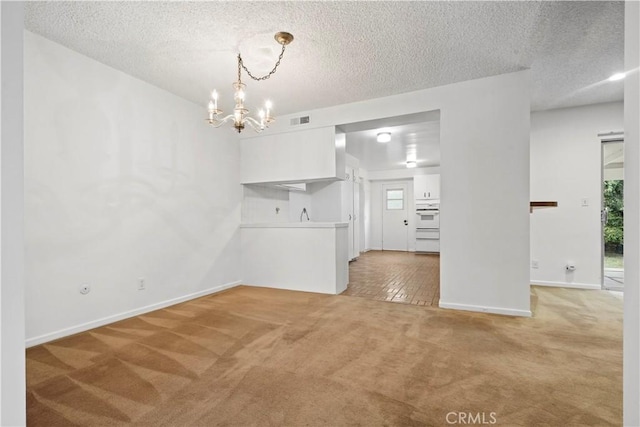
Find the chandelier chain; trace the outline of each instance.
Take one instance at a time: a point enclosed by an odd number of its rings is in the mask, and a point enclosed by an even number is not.
[[[244,64],[242,59],[240,55],[238,57],[238,62],[239,66],[238,70],[239,76],[240,81],[240,67],[246,71],[246,72],[253,80],[260,81],[269,79],[276,71],[283,57],[285,50],[285,46],[283,43],[281,52],[275,65],[273,69],[267,74],[261,77],[255,77],[248,69]]]
[[[285,46],[293,41],[293,35],[287,32],[279,32],[274,35],[274,39],[283,47],[272,70],[267,74],[261,77],[254,76],[244,64],[240,53],[237,54],[237,79],[233,84],[235,105],[231,114],[223,116],[223,110],[218,108],[218,102],[219,96],[217,91],[213,90],[208,104],[206,121],[212,126],[216,128],[221,126],[225,123],[231,123],[238,133],[239,133],[248,126],[257,132],[261,132],[274,122],[273,109],[272,103],[268,100],[264,103],[264,109],[260,110],[257,118],[249,117],[249,110],[245,107],[246,85],[241,81],[243,68],[250,78],[257,81],[266,80],[270,78],[276,71],[280,64],[285,51]]]

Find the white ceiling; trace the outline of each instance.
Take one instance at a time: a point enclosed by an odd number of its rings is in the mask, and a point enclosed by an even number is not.
[[[284,30],[295,34],[278,71],[269,81],[257,83],[246,78],[249,107],[258,107],[267,96],[274,101],[276,115],[297,112],[530,68],[533,82],[532,110],[622,100],[623,82],[603,82],[610,75],[623,69],[623,2],[208,2],[27,2],[26,28],[118,69],[205,106],[211,88],[221,91],[221,107],[231,109],[231,85],[236,73],[236,53],[241,51],[246,65],[257,75],[269,72],[281,48],[272,39],[274,32]],[[438,117],[406,117],[341,126],[347,134],[347,152],[360,159],[362,166],[371,171],[404,168],[407,158],[415,155],[419,167],[440,165]],[[382,129],[392,131],[392,141],[384,145],[375,141],[376,134]]]
[[[624,164],[624,144],[621,140],[620,142],[611,142],[603,144],[603,168],[608,169],[622,168]]]
[[[608,76],[623,69],[623,2],[387,2],[239,2],[89,2],[26,2],[26,28],[104,63],[205,106],[211,89],[216,88],[221,92],[221,107],[229,110],[232,105],[231,83],[235,80],[237,51],[241,51],[246,65],[256,74],[267,73],[271,68],[281,47],[273,41],[273,34],[280,30],[292,32],[296,39],[288,48],[279,70],[270,80],[260,83],[246,80],[249,107],[257,106],[268,96],[274,101],[276,115],[285,114],[410,91],[529,68],[532,73],[532,109],[543,109],[619,100],[623,97],[623,82],[602,83]]]
[[[417,167],[440,166],[440,115],[438,110],[433,112],[413,114],[363,122],[342,125],[337,128],[346,133],[346,152],[360,160],[360,166],[369,171],[376,171],[406,168],[407,159],[416,161]],[[391,132],[391,141],[384,143],[377,143],[377,135],[381,132]]]
[[[603,164],[603,180],[624,180],[624,143],[621,139],[619,142],[612,142],[604,143],[602,156]]]

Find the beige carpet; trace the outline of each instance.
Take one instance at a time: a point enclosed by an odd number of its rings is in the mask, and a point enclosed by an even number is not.
[[[110,325],[27,350],[28,418],[29,426],[138,424],[171,426],[250,425],[314,426],[319,425],[444,425],[449,412],[484,413],[488,423],[492,411],[498,425],[622,425],[622,301],[606,292],[543,288],[533,288],[537,316],[527,319],[450,311],[429,307],[397,304],[344,296],[332,296],[246,287],[241,287]]]

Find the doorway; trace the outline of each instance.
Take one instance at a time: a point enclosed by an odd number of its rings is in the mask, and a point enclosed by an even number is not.
[[[392,184],[382,184],[383,211],[382,216],[382,250],[404,251],[408,251],[408,196],[408,187],[407,183],[396,183]]]
[[[623,234],[624,204],[624,146],[623,139],[619,136],[615,138],[602,139],[602,156],[601,169],[602,173],[601,220],[602,252],[602,289],[617,291],[623,291],[624,285],[624,260],[623,256],[624,250]]]

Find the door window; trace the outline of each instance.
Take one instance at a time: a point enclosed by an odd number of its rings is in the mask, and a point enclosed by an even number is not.
[[[404,210],[404,189],[387,189],[386,192],[386,210]]]

